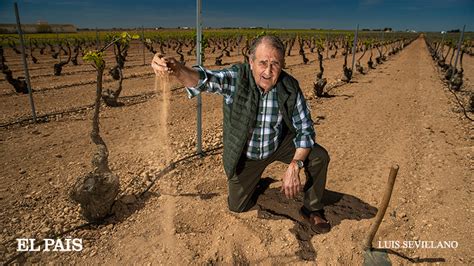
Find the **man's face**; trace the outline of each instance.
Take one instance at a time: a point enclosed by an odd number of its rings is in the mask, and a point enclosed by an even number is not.
[[[279,76],[283,67],[284,61],[283,55],[280,54],[277,49],[276,49],[270,45],[265,41],[264,41],[258,45],[255,52],[255,60],[252,56],[250,59],[250,66],[255,80],[257,85],[266,92],[272,89],[276,84]]]

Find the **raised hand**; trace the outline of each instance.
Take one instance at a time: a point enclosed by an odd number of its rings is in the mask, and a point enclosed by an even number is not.
[[[183,66],[175,59],[171,57],[165,57],[159,53],[157,53],[153,58],[151,63],[151,67],[152,67],[156,75],[160,76],[167,75],[177,75],[175,74],[179,72],[179,68]]]

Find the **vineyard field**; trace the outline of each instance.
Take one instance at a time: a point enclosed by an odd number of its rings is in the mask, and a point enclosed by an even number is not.
[[[14,258],[19,263],[85,264],[223,264],[360,265],[363,261],[362,244],[380,203],[391,164],[398,164],[400,168],[389,208],[374,241],[375,248],[393,241],[455,241],[457,248],[433,249],[397,249],[388,255],[394,265],[418,263],[474,264],[474,240],[472,236],[473,202],[474,123],[469,101],[474,99],[474,60],[471,36],[467,34],[462,61],[463,83],[457,91],[451,91],[444,72],[430,52],[430,47],[441,47],[449,65],[458,35],[451,35],[439,46],[441,34],[389,33],[360,33],[355,58],[362,72],[354,69],[349,77],[344,70],[352,67],[352,52],[353,31],[277,31],[287,46],[284,70],[296,78],[310,107],[317,134],[316,141],[328,150],[330,157],[325,210],[333,229],[328,234],[308,235],[301,227],[297,210],[303,199],[287,200],[280,191],[281,178],[286,169],[284,163],[273,163],[262,175],[270,184],[258,201],[258,208],[242,214],[231,213],[227,208],[227,183],[222,164],[222,97],[210,94],[202,94],[203,157],[196,156],[196,99],[188,99],[185,89],[172,78],[166,100],[161,90],[163,79],[157,79],[150,65],[155,51],[180,59],[188,66],[197,64],[193,30],[157,34],[146,30],[144,38],[131,40],[126,50],[120,82],[123,89],[117,99],[118,106],[100,105],[100,132],[108,148],[110,170],[120,178],[120,191],[113,215],[100,224],[87,225],[78,205],[71,201],[68,192],[77,178],[90,170],[95,148],[89,137],[97,84],[97,70],[81,58],[83,54],[96,48],[95,31],[80,35],[36,35],[36,45],[28,38],[28,66],[38,122],[33,124],[28,94],[15,91],[6,74],[0,76],[0,147],[2,168],[0,194],[0,261],[4,263],[18,254],[15,239],[23,237],[40,239],[70,230],[64,237],[81,238],[85,248],[80,252],[30,252]],[[246,60],[249,39],[263,30],[216,30],[205,33],[204,67],[211,69],[222,69]],[[4,35],[1,42],[3,61],[15,79],[25,75],[15,36]],[[111,45],[105,52],[104,90],[116,91],[119,81],[108,73],[118,62]],[[316,95],[315,88],[319,69],[318,49],[322,56],[323,76],[327,82],[322,95]],[[67,61],[56,76],[54,65],[74,57],[77,48],[77,65]],[[111,39],[102,33],[100,46]],[[167,121],[163,123],[163,106],[167,106]],[[174,161],[172,169],[161,175]],[[141,30],[129,33],[141,35]]]

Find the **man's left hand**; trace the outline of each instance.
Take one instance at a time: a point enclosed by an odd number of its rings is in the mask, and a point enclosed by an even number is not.
[[[300,170],[296,163],[293,161],[288,165],[288,169],[283,177],[282,182],[281,192],[285,192],[284,193],[287,198],[293,198],[302,190],[299,176],[299,172]]]

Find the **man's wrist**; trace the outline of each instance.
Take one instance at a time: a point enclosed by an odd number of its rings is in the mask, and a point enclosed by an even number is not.
[[[291,162],[291,164],[293,164],[297,166],[299,170],[300,169],[304,168],[304,161],[302,160],[293,159]]]

